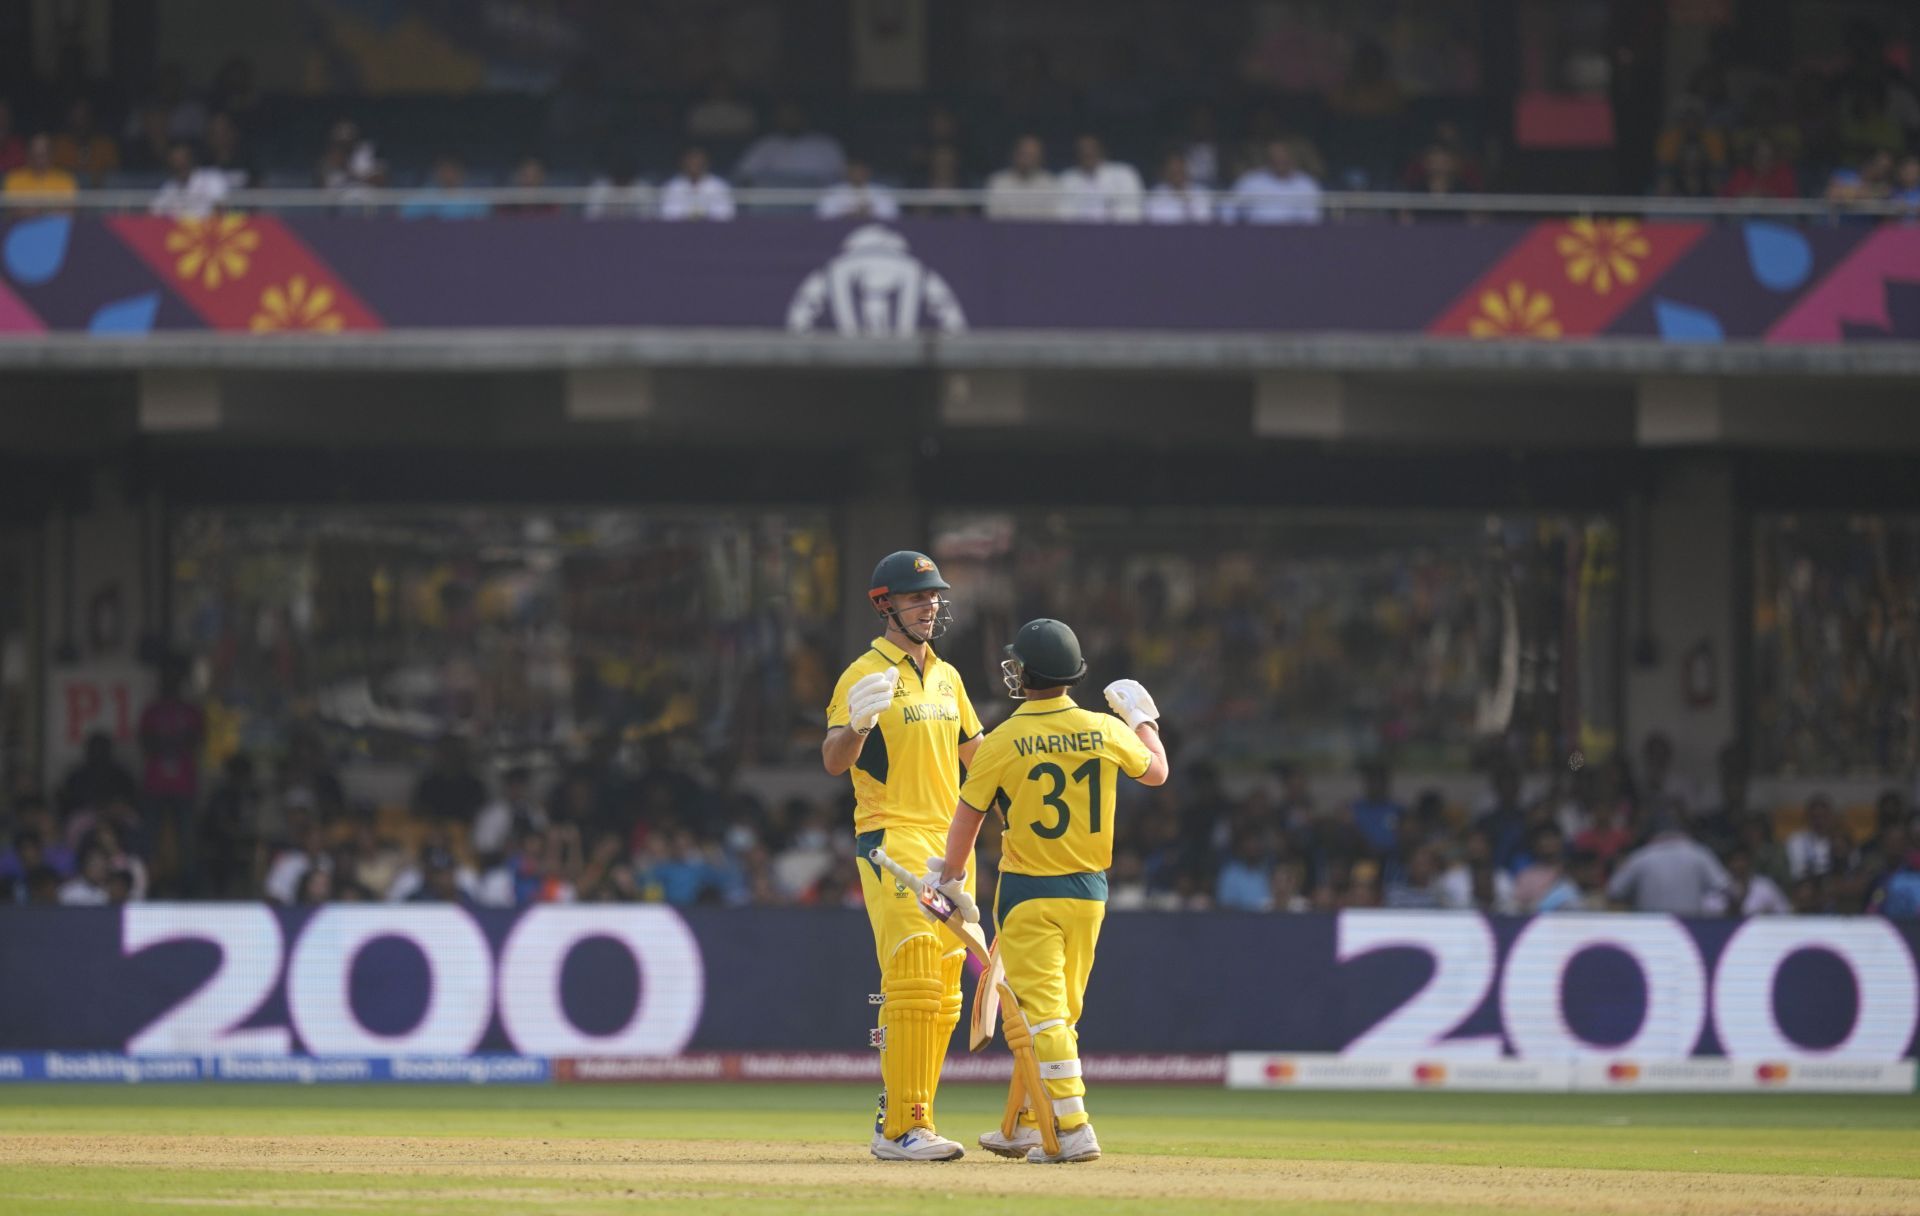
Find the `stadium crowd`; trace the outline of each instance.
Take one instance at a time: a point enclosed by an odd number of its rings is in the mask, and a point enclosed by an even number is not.
[[[404,808],[352,802],[318,735],[298,731],[271,767],[237,752],[202,796],[195,762],[202,730],[195,708],[170,688],[141,717],[143,769],[137,776],[100,734],[49,798],[14,790],[0,861],[0,898],[18,903],[113,904],[151,897],[267,900],[287,906],[349,901],[449,901],[503,909],[556,901],[663,901],[677,906],[766,904],[857,905],[850,807],[800,797],[767,801],[740,785],[730,764],[689,765],[665,735],[636,750],[608,743],[578,763],[543,775],[517,765],[488,780],[460,737],[442,738]],[[1657,733],[1646,740],[1637,767],[1623,756],[1530,782],[1501,754],[1486,764],[1483,796],[1463,806],[1430,789],[1402,803],[1384,763],[1365,764],[1357,798],[1320,800],[1305,769],[1282,761],[1235,793],[1204,758],[1182,764],[1180,780],[1155,790],[1129,788],[1118,815],[1111,897],[1115,909],[1297,911],[1351,908],[1473,909],[1500,914],[1623,909],[1707,916],[1851,912],[1920,918],[1920,814],[1901,791],[1888,789],[1873,807],[1840,809],[1819,794],[1784,813],[1750,804],[1744,755],[1727,748],[1715,786],[1702,788],[1673,770],[1671,744]],[[979,881],[990,898],[999,855],[997,831],[982,835]]]
[[[269,158],[255,144],[275,122],[248,60],[236,56],[199,92],[177,67],[162,66],[147,89],[119,105],[73,90],[19,108],[0,96],[0,171],[6,194],[68,195],[101,186],[150,191],[153,213],[191,217],[209,214],[234,190],[260,186],[317,186],[350,208],[378,188],[406,191],[400,214],[415,218],[458,219],[553,210],[541,202],[491,206],[466,192],[473,186],[586,186],[589,215],[727,220],[739,213],[735,188],[802,190],[819,216],[893,219],[904,211],[1066,221],[1312,223],[1323,219],[1322,190],[1396,190],[1443,197],[1509,188],[1502,147],[1459,116],[1417,118],[1374,44],[1361,41],[1343,85],[1305,104],[1256,95],[1189,106],[1180,118],[1109,119],[1090,106],[1076,114],[968,120],[965,103],[928,102],[918,129],[820,130],[794,98],[749,99],[719,74],[699,94],[650,112],[654,127],[629,140],[605,114],[609,99],[561,89],[545,100],[537,128],[485,145],[486,162],[470,168],[456,147],[472,141],[449,129],[431,152],[417,133],[396,158],[381,155],[376,105],[343,106],[375,116],[366,126],[342,116],[296,166],[281,141]],[[1901,202],[1920,212],[1920,94],[1871,25],[1852,26],[1839,66],[1782,76],[1759,69],[1721,40],[1666,105],[1645,179],[1617,181],[1615,189],[1666,197]],[[899,188],[984,191],[984,204],[942,201],[907,207],[894,193]],[[1401,218],[1474,218],[1469,211],[1437,207],[1405,211]],[[1123,134],[1132,159],[1109,148]]]

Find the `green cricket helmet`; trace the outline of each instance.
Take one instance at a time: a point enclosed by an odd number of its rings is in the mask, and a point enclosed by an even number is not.
[[[870,584],[869,597],[876,611],[915,642],[923,644],[943,636],[952,625],[951,601],[942,593],[935,602],[935,615],[924,638],[917,634],[902,621],[892,601],[894,595],[930,590],[944,592],[951,587],[942,577],[932,558],[915,551],[897,551],[886,556],[875,567]]]
[[[1028,622],[1019,630],[1013,643],[1005,647],[1008,658],[1001,663],[1004,680],[1011,696],[1019,700],[1027,689],[1071,686],[1085,676],[1088,668],[1076,635],[1066,624],[1057,620],[1043,618]]]

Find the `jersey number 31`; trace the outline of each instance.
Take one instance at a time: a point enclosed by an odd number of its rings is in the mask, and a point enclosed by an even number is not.
[[[1072,809],[1064,797],[1070,779],[1057,764],[1046,762],[1035,766],[1029,773],[1028,780],[1037,781],[1044,778],[1050,781],[1051,789],[1041,793],[1042,802],[1056,813],[1055,821],[1050,825],[1035,821],[1031,828],[1037,836],[1055,840],[1067,832]],[[1086,786],[1088,814],[1088,832],[1096,834],[1102,830],[1101,759],[1090,758],[1073,771],[1071,779],[1074,784]]]

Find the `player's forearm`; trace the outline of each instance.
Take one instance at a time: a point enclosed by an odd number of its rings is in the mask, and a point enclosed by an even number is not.
[[[823,763],[827,772],[835,777],[844,774],[859,756],[864,746],[866,736],[844,726],[832,728],[823,741],[822,748]]]
[[[945,882],[959,877],[965,873],[985,816],[963,802],[957,805],[949,830],[942,866],[941,882]]]
[[[1140,778],[1141,783],[1150,786],[1164,785],[1170,774],[1170,765],[1157,723],[1143,722],[1135,728],[1136,735],[1152,756],[1148,769]]]

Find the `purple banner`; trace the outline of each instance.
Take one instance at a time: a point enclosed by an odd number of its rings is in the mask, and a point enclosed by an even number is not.
[[[296,912],[251,905],[135,905],[123,910],[24,908],[0,912],[0,1051],[122,1051],[142,1055],[462,1056],[487,1052],[556,1057],[669,1056],[691,1051],[845,1051],[863,1045],[873,1014],[866,995],[877,988],[866,918],[855,910],[676,910],[660,905],[543,906],[517,915],[438,905],[346,905]],[[1891,1061],[1915,1055],[1920,930],[1877,918],[1762,918],[1741,922],[1604,914],[1494,920],[1474,914],[1351,912],[1336,916],[1110,915],[1079,1030],[1087,1052],[1299,1051],[1382,1058],[1567,1060],[1623,1054],[1650,1060],[1720,1055],[1774,1060]]]

